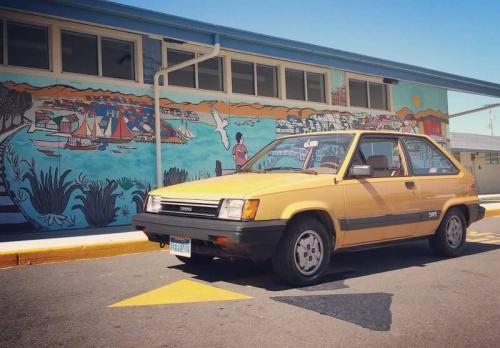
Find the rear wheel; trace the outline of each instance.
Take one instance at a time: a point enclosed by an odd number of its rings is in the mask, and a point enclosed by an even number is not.
[[[197,254],[192,254],[191,257],[187,257],[181,256],[176,255],[176,258],[185,264],[190,265],[198,265],[205,264],[211,262],[214,258],[213,256]]]
[[[459,256],[463,251],[465,244],[467,227],[464,215],[460,208],[452,208],[447,211],[435,234],[429,240],[431,247],[436,254],[440,256],[452,257]]]
[[[300,286],[309,285],[318,281],[321,277],[329,264],[331,251],[331,237],[320,222],[311,218],[301,218],[292,222],[285,232],[280,242],[272,259],[273,268],[278,276],[291,285]]]

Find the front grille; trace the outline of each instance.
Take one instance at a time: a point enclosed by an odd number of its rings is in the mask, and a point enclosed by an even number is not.
[[[218,217],[219,211],[220,201],[193,200],[185,200],[161,199],[161,209],[159,212],[163,214],[179,215],[184,216]]]

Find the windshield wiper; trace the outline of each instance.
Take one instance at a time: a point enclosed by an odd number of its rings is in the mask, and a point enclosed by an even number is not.
[[[265,172],[279,170],[288,170],[292,171],[299,172],[299,171],[306,174],[311,174],[315,175],[319,174],[315,171],[310,169],[306,169],[291,167],[275,167],[271,168],[265,169]]]
[[[249,168],[247,169],[239,169],[234,172],[239,173],[264,173],[264,171],[260,170],[253,170]]]

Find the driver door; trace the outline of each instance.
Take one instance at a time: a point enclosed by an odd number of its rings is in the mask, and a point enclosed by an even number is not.
[[[414,181],[409,175],[403,148],[398,136],[384,135],[366,135],[361,137],[355,153],[350,165],[371,165],[374,176],[366,178],[355,178],[349,176],[350,168],[341,184],[343,185],[345,201],[345,217],[340,222],[341,228],[344,232],[342,246],[352,246],[410,237],[414,235],[416,225],[415,220],[420,217],[419,210],[419,194]]]

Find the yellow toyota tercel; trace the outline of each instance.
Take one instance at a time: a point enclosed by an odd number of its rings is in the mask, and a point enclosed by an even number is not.
[[[333,251],[346,248],[368,246],[418,238],[427,238],[432,249],[439,255],[451,257],[460,255],[463,251],[468,225],[484,217],[484,209],[478,203],[475,180],[460,163],[431,139],[425,136],[388,132],[362,131],[340,131],[302,134],[278,138],[262,149],[234,174],[170,186],[151,191],[145,204],[145,212],[134,216],[133,224],[144,231],[150,240],[170,245],[170,252],[186,263],[207,263],[216,257],[238,257],[249,258],[256,262],[270,261],[275,272],[285,281],[294,285],[305,285],[318,282],[328,265]]]

